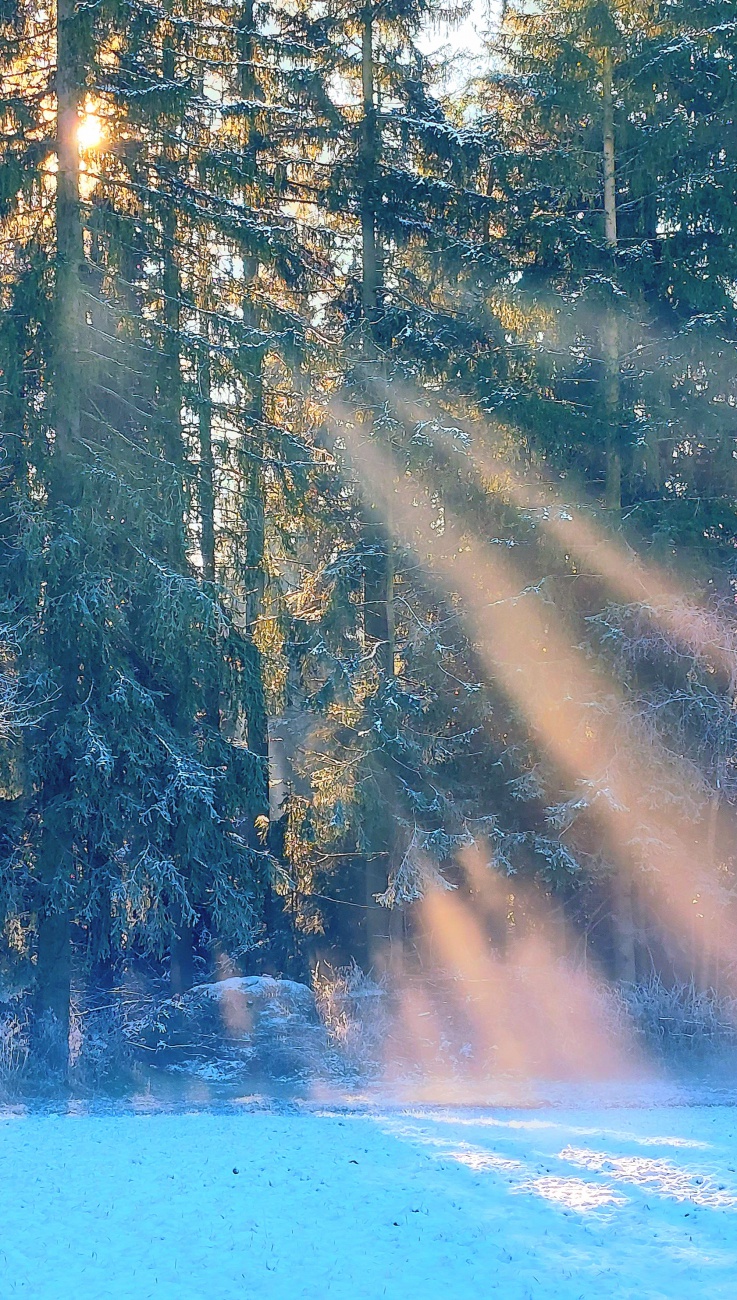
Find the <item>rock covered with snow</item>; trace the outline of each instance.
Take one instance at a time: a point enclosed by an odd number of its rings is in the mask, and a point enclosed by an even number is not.
[[[257,976],[233,977],[196,986],[182,998],[191,1004],[195,1003],[213,1006],[230,1036],[240,1036],[244,1030],[251,1029],[257,1016],[265,1016],[276,1025],[298,1016],[317,1024],[318,1019],[314,996],[310,988],[301,982],[261,975]]]
[[[312,990],[300,982],[268,976],[243,976],[197,985],[184,994],[164,1000],[149,1010],[131,1026],[132,1039],[143,1053],[160,1064],[185,1066],[194,1062],[219,1060],[231,1076],[237,1068],[255,1075],[278,1078],[301,1077],[319,1071],[328,1046],[326,1033],[318,1015]]]

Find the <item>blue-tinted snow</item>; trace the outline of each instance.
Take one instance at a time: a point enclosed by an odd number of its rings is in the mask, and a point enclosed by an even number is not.
[[[363,1108],[291,1104],[259,1109],[246,1100],[221,1112],[147,1113],[144,1096],[123,1114],[9,1114],[1,1121],[0,1294],[37,1300],[150,1300],[407,1300],[553,1300],[693,1300],[735,1296],[737,1269],[737,1110],[727,1106],[524,1110],[370,1106]]]

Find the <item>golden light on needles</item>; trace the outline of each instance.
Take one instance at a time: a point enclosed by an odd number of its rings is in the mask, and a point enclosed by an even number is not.
[[[101,144],[103,132],[100,118],[94,113],[87,112],[81,119],[77,131],[77,137],[79,149],[84,151],[96,148]]]

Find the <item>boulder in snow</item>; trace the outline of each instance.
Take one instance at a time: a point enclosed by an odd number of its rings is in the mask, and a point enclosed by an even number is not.
[[[163,1064],[185,1063],[194,1060],[219,1058],[232,1065],[239,1062],[249,1073],[274,1077],[302,1076],[318,1069],[327,1046],[327,1036],[318,1016],[313,993],[309,987],[295,981],[278,979],[268,976],[248,976],[230,978],[196,986],[186,993],[163,1001],[132,1027],[132,1037],[148,1056],[152,1053]]]

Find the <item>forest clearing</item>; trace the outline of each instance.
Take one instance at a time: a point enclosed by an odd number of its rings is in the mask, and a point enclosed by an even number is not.
[[[727,1107],[521,1111],[307,1108],[300,1113],[258,1111],[248,1097],[230,1113],[145,1114],[146,1097],[139,1097],[139,1115],[54,1115],[8,1118],[0,1125],[0,1161],[19,1170],[11,1195],[2,1197],[3,1267],[7,1295],[53,1300],[64,1294],[83,1300],[151,1300],[262,1297],[266,1300],[323,1296],[338,1300],[503,1296],[507,1300],[635,1300],[733,1296],[736,1244],[735,1108]],[[36,1245],[42,1233],[45,1245],[41,1260]]]

